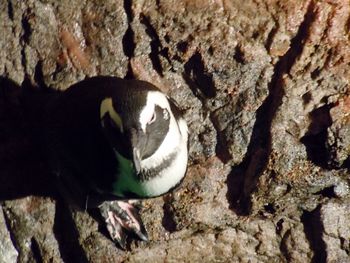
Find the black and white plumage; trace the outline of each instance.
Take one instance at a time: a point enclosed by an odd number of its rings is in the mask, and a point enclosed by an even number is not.
[[[121,227],[128,228],[128,226],[142,238],[146,237],[132,207],[114,199],[118,200],[146,198],[158,196],[168,192],[181,182],[186,172],[188,155],[187,142],[188,136],[186,123],[175,103],[150,83],[136,80],[124,80],[114,77],[94,77],[80,82],[72,86],[62,93],[48,106],[46,116],[46,136],[53,167],[62,192],[82,208],[86,205],[107,208],[108,212],[102,212],[107,219],[108,227],[113,239],[122,244]],[[129,222],[122,221],[115,212],[119,210]],[[118,205],[118,209],[110,209],[113,204]],[[105,200],[112,201],[106,204]]]

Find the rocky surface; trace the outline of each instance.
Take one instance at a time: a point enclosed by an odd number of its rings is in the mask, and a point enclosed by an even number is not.
[[[349,113],[350,45],[349,37],[350,3],[340,0],[256,1],[252,0],[182,1],[118,0],[94,1],[8,0],[0,2],[0,75],[0,223],[0,262],[350,262],[349,171],[350,138]],[[143,202],[142,216],[150,238],[148,243],[130,240],[128,251],[119,250],[106,235],[90,213],[74,211],[64,204],[50,183],[50,173],[35,142],[36,124],[25,119],[18,101],[18,95],[29,84],[37,89],[65,89],[77,81],[93,75],[111,75],[148,80],[175,99],[184,112],[190,129],[190,163],[187,176],[179,189],[166,196]]]

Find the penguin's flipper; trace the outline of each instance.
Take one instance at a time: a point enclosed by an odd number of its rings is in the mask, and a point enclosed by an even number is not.
[[[140,239],[144,241],[148,241],[147,233],[140,217],[138,213],[138,209],[133,206],[130,201],[104,201],[99,207],[101,214],[106,221],[107,229],[112,239],[117,243],[125,250],[126,244],[126,236],[125,230],[133,233],[137,235]]]

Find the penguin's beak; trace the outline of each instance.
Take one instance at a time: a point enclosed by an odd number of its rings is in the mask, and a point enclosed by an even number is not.
[[[141,162],[140,153],[139,149],[135,148],[133,148],[133,161],[135,169],[137,173],[140,173],[141,169],[141,164],[140,164]]]
[[[147,141],[146,136],[142,130],[131,129],[131,141],[133,160],[136,172],[139,173],[141,170],[141,161],[143,157],[143,153],[146,146]]]

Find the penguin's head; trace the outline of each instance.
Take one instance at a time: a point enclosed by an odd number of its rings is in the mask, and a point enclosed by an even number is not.
[[[100,113],[102,128],[119,159],[128,160],[132,163],[134,171],[133,175],[121,171],[122,173],[120,181],[116,183],[117,191],[121,195],[125,195],[125,192],[131,192],[139,196],[154,196],[162,194],[166,192],[177,184],[184,175],[185,171],[183,167],[187,166],[187,126],[178,109],[174,102],[152,85],[148,83],[138,81],[136,86],[131,86],[124,92],[117,92],[115,96],[103,98],[100,107]],[[176,173],[180,175],[171,175]]]

